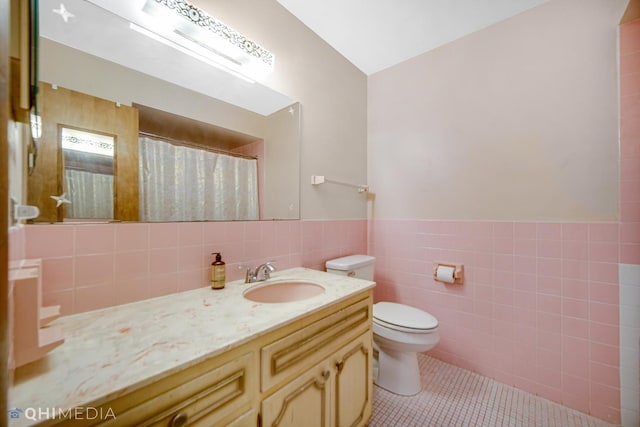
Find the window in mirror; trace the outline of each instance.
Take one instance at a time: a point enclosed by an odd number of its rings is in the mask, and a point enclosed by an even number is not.
[[[76,219],[113,219],[114,179],[115,136],[96,132],[60,126],[60,134],[63,174],[63,192],[70,203],[65,203],[65,218]]]

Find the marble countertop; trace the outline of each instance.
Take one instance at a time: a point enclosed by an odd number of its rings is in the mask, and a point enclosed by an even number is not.
[[[212,290],[208,287],[60,318],[53,323],[64,328],[65,343],[51,352],[45,358],[20,368],[16,372],[13,386],[9,392],[9,408],[20,410],[46,408],[65,409],[99,404],[157,380],[168,374],[195,364],[207,358],[231,349],[299,318],[375,286],[374,282],[346,277],[304,268],[294,268],[272,274],[270,282],[286,279],[301,279],[321,283],[327,290],[322,294],[302,301],[283,303],[257,303],[245,299],[241,294],[250,286],[242,281],[229,282],[223,290]],[[27,420],[23,412],[18,419],[10,419],[10,427],[34,425],[44,420]]]

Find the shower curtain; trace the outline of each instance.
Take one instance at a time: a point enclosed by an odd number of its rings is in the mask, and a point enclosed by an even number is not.
[[[257,160],[216,153],[189,147],[171,144],[161,140],[144,136],[140,138],[139,150],[140,160],[139,167],[140,221],[191,221],[214,220],[259,220]]]
[[[71,203],[65,205],[66,209],[65,216],[67,218],[84,219],[88,218],[101,219],[113,219],[113,175],[95,173],[84,171],[69,169],[65,169],[64,180],[64,193]]]

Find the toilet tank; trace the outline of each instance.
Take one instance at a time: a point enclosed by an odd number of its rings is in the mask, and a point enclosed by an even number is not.
[[[375,257],[364,255],[352,255],[327,261],[325,265],[326,267],[326,271],[330,273],[349,276],[373,281]]]

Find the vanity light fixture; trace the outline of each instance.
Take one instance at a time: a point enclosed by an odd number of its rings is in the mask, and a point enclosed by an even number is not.
[[[260,80],[266,77],[273,69],[275,59],[273,54],[245,36],[198,8],[184,0],[145,0],[141,21],[131,25],[131,28],[146,35],[151,36],[148,32],[154,33],[156,39],[175,48],[179,46],[181,51],[208,63],[213,63],[227,71],[240,74],[252,80]]]
[[[130,22],[129,27],[133,30],[152,39],[181,52],[209,65],[227,72],[249,83],[254,83],[256,81],[219,63],[209,58],[199,54],[173,41],[145,28]]]

